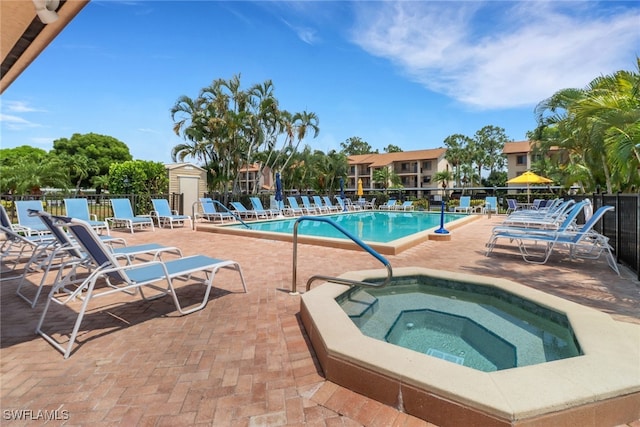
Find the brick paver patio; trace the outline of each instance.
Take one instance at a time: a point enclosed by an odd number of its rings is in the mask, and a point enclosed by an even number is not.
[[[124,295],[96,302],[84,320],[76,349],[68,360],[34,332],[45,298],[33,309],[15,295],[17,280],[3,280],[1,290],[1,404],[3,425],[44,425],[43,420],[17,421],[16,416],[36,417],[39,411],[59,410],[57,419],[47,425],[240,426],[359,426],[417,426],[429,424],[325,380],[299,320],[299,296],[291,296],[292,247],[290,243],[191,231],[187,229],[159,229],[131,234],[115,230],[112,234],[126,238],[129,244],[155,242],[182,248],[185,255],[198,253],[237,260],[242,265],[250,292],[244,295],[235,273],[223,271],[215,278],[215,289],[205,310],[179,317],[169,298],[146,302]],[[454,231],[451,241],[428,241],[389,259],[393,267],[418,266],[508,278],[543,291],[606,312],[617,320],[640,324],[640,285],[631,272],[623,267],[618,278],[602,258],[596,261],[572,260],[558,253],[544,266],[525,264],[514,246],[497,247],[492,256],[484,257],[484,246],[492,227],[503,219],[495,215],[490,219],[483,217]],[[379,268],[380,264],[367,253],[323,247],[299,246],[298,288],[303,290],[307,278],[314,274],[338,275],[351,270]],[[71,318],[67,307],[55,307],[52,327],[66,328]],[[197,296],[202,288],[191,286],[181,289],[181,297]],[[39,275],[31,275],[30,280],[37,284]],[[631,425],[640,426],[640,419]]]

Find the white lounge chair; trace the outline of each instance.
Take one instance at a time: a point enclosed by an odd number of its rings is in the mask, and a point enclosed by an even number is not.
[[[115,226],[123,225],[130,230],[131,233],[134,233],[134,227],[138,225],[141,229],[145,227],[150,227],[153,232],[155,229],[152,218],[148,215],[135,215],[132,208],[130,200],[126,198],[122,198],[118,199],[110,199],[114,216],[106,219],[109,221]]]
[[[227,211],[218,211],[216,208],[216,202],[212,198],[204,197],[199,199],[200,208],[202,212],[195,212],[195,219],[201,218],[210,221],[215,222],[215,220],[220,220],[222,223],[226,220],[234,221],[238,218],[231,213]]]
[[[535,264],[545,264],[556,249],[563,247],[568,249],[570,258],[578,258],[597,259],[604,252],[606,256],[608,265],[619,275],[619,269],[611,251],[611,247],[608,242],[608,238],[593,230],[594,225],[603,217],[606,212],[614,210],[614,206],[603,206],[598,209],[584,225],[575,231],[547,231],[538,229],[526,232],[505,230],[492,237],[492,241],[488,243],[487,256],[491,254],[498,238],[507,239],[511,242],[516,242],[523,258],[527,262]]]
[[[379,206],[378,209],[383,210],[394,210],[397,203],[396,199],[392,199],[394,198],[390,199],[389,199],[386,203]]]
[[[174,223],[184,225],[187,221],[191,224],[192,218],[187,215],[181,215],[176,211],[171,209],[168,200],[164,199],[151,199],[154,210],[150,212],[151,217],[156,219],[159,227],[162,227],[168,224],[172,230]]]
[[[98,220],[97,215],[90,213],[88,201],[86,198],[75,198],[73,199],[64,199],[66,216],[83,220],[87,222],[95,229],[99,232],[105,231],[108,236],[110,233],[107,220],[101,221]]]
[[[202,255],[197,255],[166,261],[158,260],[122,266],[112,252],[107,248],[93,229],[85,221],[64,217],[53,217],[56,226],[62,226],[68,229],[80,246],[91,258],[94,264],[99,266],[70,294],[64,292],[60,293],[60,284],[56,283],[49,294],[47,301],[35,331],[63,353],[65,359],[70,356],[85,314],[91,302],[95,299],[121,292],[140,294],[143,299],[151,299],[145,297],[143,290],[153,289],[160,292],[151,298],[154,299],[166,295],[170,295],[179,313],[188,314],[204,308],[207,304],[215,274],[221,269],[231,269],[238,273],[244,292],[247,292],[246,284],[239,264],[234,261],[217,259]],[[52,337],[51,333],[45,330],[62,323],[58,317],[51,325],[46,323],[48,311],[52,303],[65,305],[81,296],[83,301],[78,310],[68,341],[62,344]],[[185,309],[180,303],[175,285],[177,281],[199,282],[205,285],[204,297],[200,303]],[[107,281],[111,286],[98,286],[103,280]]]
[[[272,218],[280,214],[280,210],[270,209],[265,209],[260,198],[258,197],[250,197],[250,201],[252,205],[253,210],[257,212],[270,218]]]
[[[49,274],[53,270],[58,270],[54,283],[60,283],[59,288],[65,288],[78,282],[76,271],[81,267],[89,271],[99,266],[91,264],[91,258],[84,253],[76,242],[60,227],[55,226],[51,215],[43,211],[30,211],[31,215],[38,217],[56,240],[46,245],[41,245],[33,254],[25,266],[21,280],[15,293],[34,308]],[[129,265],[139,256],[146,255],[158,260],[164,253],[170,253],[178,257],[182,257],[182,251],[175,247],[169,247],[153,243],[130,246],[126,246],[124,239],[100,236],[100,240],[104,243],[118,242],[124,245],[119,247],[107,246],[117,259],[125,259]],[[35,296],[30,297],[23,292],[22,288],[27,283],[26,278],[33,271],[43,271],[40,282],[36,290]],[[67,268],[71,269],[68,273],[64,273]]]
[[[454,212],[458,212],[469,213],[471,212],[473,208],[471,206],[471,197],[469,196],[461,196],[459,202],[459,206],[454,207]]]
[[[31,217],[29,214],[29,210],[35,210],[42,211],[44,210],[42,201],[38,200],[25,200],[21,201],[16,201],[15,204],[18,224],[13,224],[12,228],[19,233],[23,233],[29,236],[47,234],[48,230],[37,217]]]

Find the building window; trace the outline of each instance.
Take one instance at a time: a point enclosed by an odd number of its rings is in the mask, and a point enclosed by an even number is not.
[[[405,172],[409,170],[409,164],[407,163],[402,163],[401,166],[401,171]]]
[[[527,155],[517,155],[516,160],[516,164],[519,165],[526,165],[527,163]]]
[[[427,175],[429,176],[423,176],[422,181],[423,183],[427,184],[431,182],[431,175]]]
[[[422,168],[425,170],[431,170],[432,168],[432,161],[424,161],[422,164]]]
[[[355,166],[351,166],[350,169],[350,175],[354,175],[355,173]]]

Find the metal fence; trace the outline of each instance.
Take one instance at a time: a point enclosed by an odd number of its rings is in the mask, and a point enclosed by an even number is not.
[[[615,207],[614,211],[606,213],[594,228],[599,232],[608,237],[613,248],[617,261],[634,271],[640,281],[640,194],[591,194],[593,195],[571,196],[576,200],[591,198],[594,205],[594,210],[604,205],[610,205]],[[169,200],[172,209],[184,214],[184,194],[172,193],[170,194],[147,195],[127,194],[122,195],[106,194],[92,194],[81,197],[88,199],[91,212],[101,219],[113,216],[109,199],[114,198],[127,198],[131,201],[135,214],[147,214],[152,210],[150,199],[155,198],[164,198]],[[2,195],[1,200],[13,222],[17,221],[13,200],[42,200],[45,210],[55,215],[65,215],[63,199],[71,197],[54,194],[48,194],[40,196],[20,196]],[[248,196],[236,198],[244,203],[248,203]],[[264,196],[263,204],[269,202],[268,196]]]
[[[89,207],[90,213],[96,215],[100,221],[113,216],[110,199],[114,198],[126,198],[130,200],[135,215],[140,215],[149,214],[152,209],[151,199],[167,199],[172,209],[184,215],[184,194],[172,193],[168,194],[140,195],[138,194],[95,194],[85,195],[78,197],[87,199]],[[64,198],[73,198],[75,197],[59,194],[47,194],[43,195],[26,195],[22,196],[0,195],[1,201],[12,221],[17,223],[17,218],[14,201],[27,200],[41,200],[46,211],[54,215],[65,215]]]

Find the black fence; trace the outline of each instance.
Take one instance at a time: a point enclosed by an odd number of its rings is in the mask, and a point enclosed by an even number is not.
[[[595,229],[610,239],[610,243],[614,250],[618,262],[627,266],[637,274],[638,281],[640,278],[640,243],[639,239],[640,229],[640,194],[618,194],[614,195],[604,194],[593,194],[592,199],[595,209],[605,205],[614,206],[615,210],[606,214],[596,225]]]
[[[126,198],[130,200],[135,215],[147,215],[152,209],[151,199],[166,199],[168,200],[172,210],[176,210],[183,215],[184,211],[184,194],[172,193],[170,194],[139,195],[137,194],[92,194],[79,196],[78,198],[85,198],[88,202],[90,213],[96,215],[100,221],[113,216],[110,200],[112,198]],[[22,196],[4,195],[0,196],[2,204],[13,222],[17,222],[17,216],[14,201],[27,200],[41,200],[46,211],[54,215],[65,215],[64,198],[73,198],[75,197],[59,194],[47,194],[43,195],[26,195]]]
[[[605,214],[601,221],[596,224],[595,230],[608,237],[613,248],[617,261],[634,271],[640,281],[640,194],[594,194],[586,195],[567,196],[578,200],[589,198],[593,200],[594,210],[604,205],[614,206],[615,210]],[[184,198],[182,194],[172,193],[170,194],[146,195],[127,194],[123,195],[105,194],[94,194],[81,196],[88,200],[91,213],[102,219],[113,216],[109,198],[128,198],[131,202],[135,214],[148,214],[152,209],[150,199],[155,198],[163,198],[168,199],[172,209],[184,214]],[[46,211],[55,215],[64,215],[65,211],[63,199],[71,197],[55,194],[49,194],[40,196],[21,196],[1,195],[1,201],[13,222],[18,221],[13,201],[20,200],[42,200]],[[248,196],[232,197],[248,206]],[[263,203],[267,207],[269,202],[268,196],[262,195]],[[220,195],[211,195],[217,198]]]

